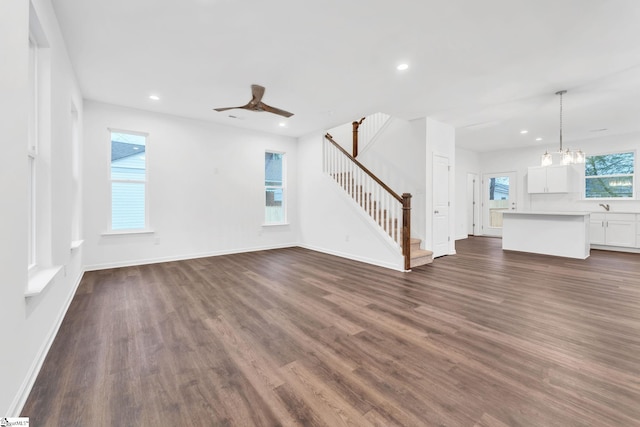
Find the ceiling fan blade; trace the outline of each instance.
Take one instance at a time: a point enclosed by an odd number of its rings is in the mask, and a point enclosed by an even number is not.
[[[233,109],[243,109],[260,112],[261,111],[269,112],[275,114],[285,117],[290,117],[294,114],[287,111],[264,104],[261,100],[264,95],[265,91],[265,87],[255,84],[251,85],[252,93],[252,100],[247,104],[243,106],[234,107],[230,107],[216,108],[213,110],[220,112]]]
[[[250,102],[256,105],[260,103],[262,98],[264,95],[265,91],[265,87],[255,84],[251,84],[252,94],[253,100]]]
[[[241,108],[243,107],[226,107],[224,108],[214,108],[215,111],[222,112],[228,110]]]
[[[266,104],[262,103],[260,103],[260,108],[264,111],[268,112],[282,116],[287,117],[287,118],[292,116],[294,114],[278,108],[272,107]]]
[[[241,109],[254,110],[256,109],[256,105],[251,102],[249,102],[249,103],[242,106],[230,107],[216,108],[213,110],[220,112],[233,109]]]

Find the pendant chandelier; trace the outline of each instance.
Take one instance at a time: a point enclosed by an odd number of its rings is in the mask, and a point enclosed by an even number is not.
[[[559,149],[558,153],[560,157],[560,161],[562,165],[581,164],[585,162],[585,153],[580,150],[573,152],[568,149],[563,150],[563,130],[562,126],[563,122],[563,105],[562,103],[563,95],[567,93],[567,90],[562,90],[555,93],[560,96],[560,121],[559,144]],[[548,166],[553,164],[553,160],[552,153],[545,151],[541,158],[541,166]]]

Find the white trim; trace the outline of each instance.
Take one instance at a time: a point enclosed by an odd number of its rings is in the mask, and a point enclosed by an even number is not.
[[[229,250],[211,251],[211,252],[188,254],[178,255],[156,258],[151,258],[101,264],[88,265],[84,267],[85,271],[92,271],[124,267],[152,264],[202,258],[236,254],[268,250],[288,248],[299,246],[297,242],[291,242],[277,245],[267,246],[259,246],[255,247]]]
[[[292,225],[288,222],[283,222],[279,223],[264,223],[260,226],[264,227],[281,226],[287,226]]]
[[[361,262],[402,272],[408,272],[412,270],[404,270],[404,257],[399,253],[400,260],[398,264],[387,262],[381,262],[377,260],[365,257],[356,256],[338,251],[331,250],[311,245],[303,244],[299,244],[298,246],[302,248],[326,254],[336,256],[357,262]]]
[[[73,251],[74,251],[80,248],[84,242],[84,240],[75,240],[71,242],[70,246],[70,250]]]
[[[32,274],[29,278],[27,283],[27,287],[25,291],[25,297],[32,297],[38,295],[43,292],[46,287],[51,283],[52,283],[58,273],[64,267],[60,266],[54,266],[47,268],[39,269]]]
[[[129,134],[147,137],[149,136],[149,132],[143,132],[139,131],[127,130],[120,128],[116,128],[106,127],[110,134],[111,133],[120,133]]]
[[[85,272],[81,271],[75,285],[68,296],[66,301],[46,339],[40,348],[28,372],[13,401],[7,410],[8,416],[13,416],[17,417],[22,411],[28,397],[31,391],[48,353],[61,326],[63,320],[82,280],[84,273]]]
[[[640,253],[640,248],[630,247],[624,247],[604,245],[593,244],[589,244],[591,249],[607,251],[621,252],[634,253]]]
[[[151,234],[155,233],[155,230],[151,229],[142,229],[132,230],[127,229],[123,230],[113,230],[105,231],[101,233],[101,236],[113,236],[124,235],[145,234]]]

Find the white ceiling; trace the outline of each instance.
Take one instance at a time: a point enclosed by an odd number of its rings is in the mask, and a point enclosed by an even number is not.
[[[85,98],[290,136],[298,136],[339,125],[378,111],[407,119],[428,116],[455,126],[457,145],[475,151],[489,151],[501,148],[537,145],[552,148],[558,147],[559,99],[554,93],[564,88],[564,143],[596,136],[640,132],[640,0],[271,0],[52,0]],[[267,113],[236,110],[219,113],[212,108],[242,105],[250,101],[250,85],[254,83],[267,87],[263,102],[296,113],[289,120]],[[402,73],[395,68],[403,61],[411,67]],[[161,101],[148,100],[150,94],[160,95]],[[521,136],[521,128],[530,132]]]

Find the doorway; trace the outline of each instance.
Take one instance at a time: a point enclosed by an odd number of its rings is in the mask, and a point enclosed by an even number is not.
[[[450,239],[449,218],[449,211],[450,207],[449,198],[449,161],[448,157],[437,155],[433,155],[433,215],[432,220],[433,252],[433,258],[449,254]]]
[[[483,221],[482,230],[484,235],[502,237],[502,215],[505,210],[516,210],[517,185],[515,172],[508,172],[506,173],[492,173],[483,175]]]

